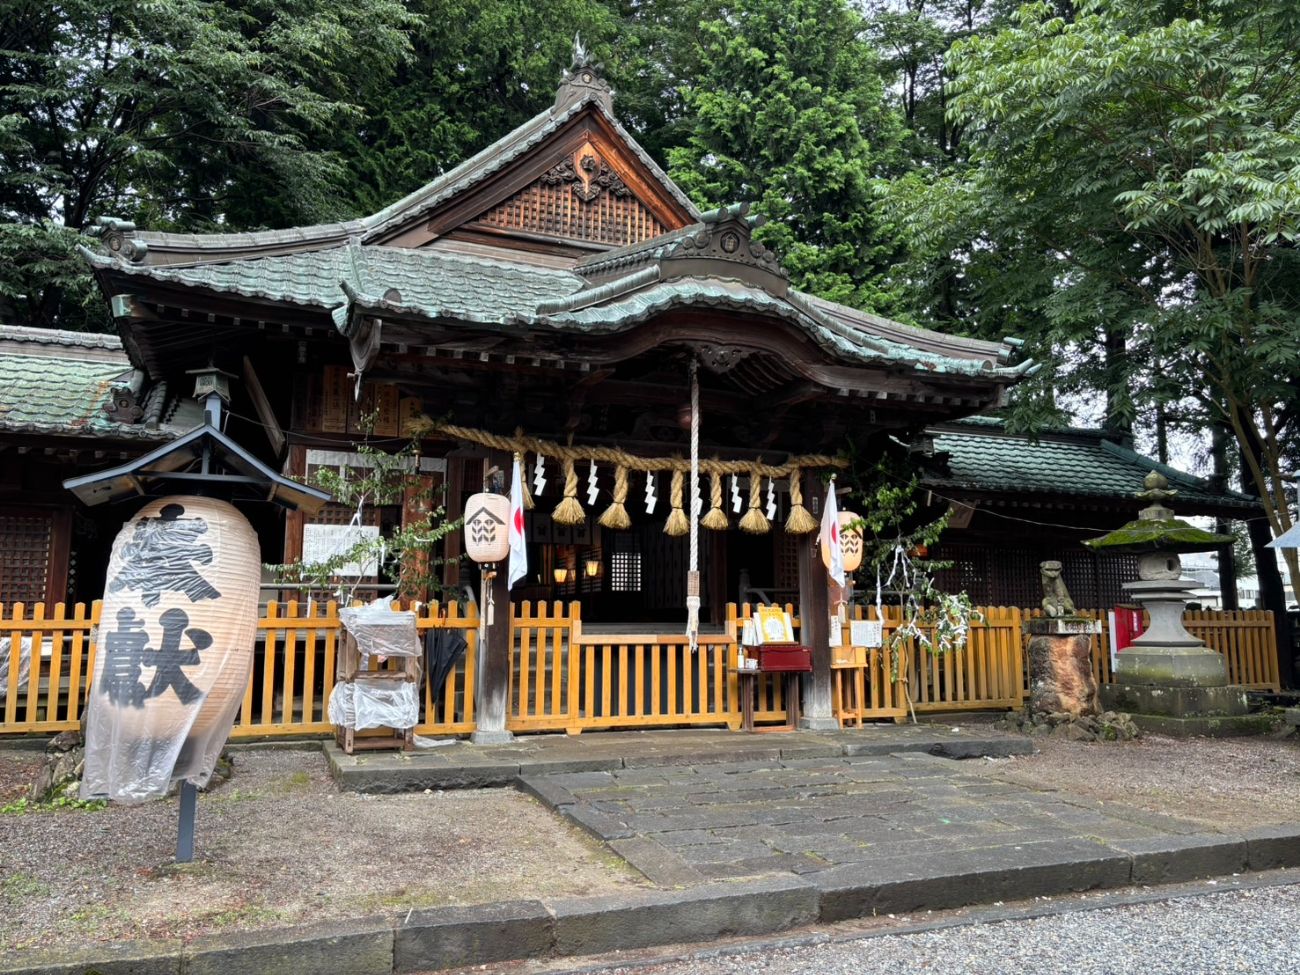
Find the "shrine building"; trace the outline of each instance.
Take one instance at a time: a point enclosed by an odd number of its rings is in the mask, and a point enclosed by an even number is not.
[[[500,601],[579,601],[587,632],[682,632],[690,571],[696,570],[704,631],[720,632],[728,606],[761,589],[797,605],[814,659],[814,678],[804,686],[804,714],[829,720],[828,594],[815,531],[787,531],[785,524],[817,520],[828,480],[851,438],[859,455],[925,439],[927,427],[957,437],[951,422],[1005,404],[1009,388],[1035,367],[1017,356],[1016,343],[979,341],[911,327],[793,289],[777,255],[753,237],[759,221],[741,205],[701,212],[618,123],[601,69],[580,55],[564,75],[552,106],[448,172],[375,214],[346,222],[229,235],[155,233],[106,217],[85,256],[111,309],[121,338],[37,340],[10,328],[9,337],[85,363],[83,398],[93,416],[65,422],[56,439],[83,470],[169,440],[202,413],[189,397],[194,372],[217,367],[230,376],[224,431],[270,466],[296,479],[356,463],[359,439],[389,450],[418,439],[418,477],[454,520],[491,471],[506,472],[519,451],[535,505],[527,517],[530,575],[507,593],[501,573],[494,585]],[[356,527],[358,511],[331,503],[317,513],[255,514],[266,563],[322,558]],[[697,395],[700,511],[725,530],[697,530],[694,566],[690,533],[664,530],[689,509],[693,376]],[[453,532],[440,553],[443,594],[478,595],[478,572]],[[360,525],[383,534],[417,516],[414,503],[361,508]],[[115,531],[101,512],[82,516],[89,548]],[[53,487],[48,477],[23,489],[28,500]],[[73,534],[69,513],[61,541],[45,546],[66,551]],[[68,567],[46,560],[56,588]],[[942,464],[934,489],[971,490],[943,479]],[[381,579],[352,580],[382,594]],[[94,598],[92,578],[77,598]]]

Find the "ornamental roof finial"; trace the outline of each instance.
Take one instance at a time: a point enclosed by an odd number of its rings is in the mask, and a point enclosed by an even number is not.
[[[592,54],[582,40],[580,33],[575,33],[573,44],[571,65],[563,71],[555,103],[556,110],[563,108],[585,98],[592,98],[608,112],[612,112],[612,89],[603,77],[603,66],[593,60]]]

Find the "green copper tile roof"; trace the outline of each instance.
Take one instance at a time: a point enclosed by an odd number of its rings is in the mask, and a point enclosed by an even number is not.
[[[571,294],[586,282],[568,271],[543,269],[418,249],[346,246],[295,254],[180,267],[161,267],[125,264],[85,251],[88,260],[95,266],[134,276],[267,300],[332,309],[347,303],[343,282],[355,293],[381,299],[395,289],[391,303],[434,317],[445,315],[480,323],[500,322],[530,313],[544,300]]]
[[[152,427],[143,423],[122,423],[107,416],[102,410],[114,388],[132,384],[133,377],[138,379],[116,336],[101,335],[0,325],[0,432],[154,441],[170,439],[178,430],[167,422]],[[161,413],[162,400],[152,404],[148,398],[141,406],[148,412],[155,404]],[[165,398],[165,390],[155,387],[150,399]],[[184,410],[176,419],[192,418],[193,410]]]
[[[1180,504],[1250,508],[1256,503],[1244,494],[1214,490],[1206,481],[1158,462],[1105,438],[1099,431],[1067,431],[1043,434],[1038,441],[1002,433],[997,426],[981,423],[964,423],[934,430],[936,451],[948,454],[948,472],[931,472],[924,477],[925,486],[936,488],[950,487],[999,493],[1120,498],[1137,503],[1134,494],[1141,489],[1144,476],[1154,468],[1162,471],[1179,494],[1170,504],[1177,510]],[[971,426],[970,432],[953,428],[958,426]]]
[[[433,250],[355,244],[288,255],[169,267],[125,263],[82,249],[91,265],[125,275],[249,297],[332,310],[334,324],[347,334],[352,311],[365,310],[462,321],[472,324],[547,328],[578,332],[620,331],[674,308],[703,307],[763,314],[793,322],[837,360],[859,364],[886,364],[938,375],[1009,379],[1022,374],[1025,366],[1005,367],[993,363],[998,347],[991,343],[959,343],[958,350],[972,357],[945,355],[933,350],[940,335],[891,322],[877,330],[875,320],[792,290],[783,298],[731,279],[685,277],[659,282],[651,268],[637,270],[596,287],[574,272],[450,254]]]

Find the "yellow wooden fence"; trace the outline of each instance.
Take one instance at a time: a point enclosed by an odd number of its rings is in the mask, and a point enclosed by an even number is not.
[[[98,601],[90,609],[77,603],[69,616],[65,604],[56,604],[48,616],[44,604],[0,606],[0,687],[5,695],[0,703],[0,733],[49,733],[76,729],[90,690],[101,605]],[[255,653],[253,671],[231,735],[236,738],[330,733],[333,729],[326,711],[335,676],[335,656],[340,629],[336,603],[270,603],[258,624],[259,652]],[[442,608],[436,603],[422,607],[417,626],[421,632],[437,627],[461,630],[467,641],[467,651],[441,687],[433,688],[425,675],[423,721],[417,728],[419,734],[465,734],[474,730],[473,695],[478,619],[464,614],[455,602]]]
[[[514,608],[508,729],[521,732],[565,729],[569,734],[597,728],[636,728],[717,724],[739,727],[740,715],[734,671],[735,641],[730,635],[700,637],[699,650],[693,653],[684,634],[616,634],[590,635],[583,633],[580,603],[533,603],[525,601]]]
[[[578,603],[513,604],[508,727],[519,732],[712,725],[738,727],[741,706],[734,667],[739,628],[751,607],[728,605],[724,634],[704,636],[694,654],[683,634],[585,634]],[[1028,686],[1020,624],[1039,611],[985,606],[964,651],[934,656],[908,640],[897,656],[877,649],[862,668],[837,668],[836,715],[845,723],[900,718],[913,706],[918,713],[1014,708],[1022,704]],[[87,698],[94,665],[100,604],[0,606],[0,733],[51,733],[76,728]],[[258,625],[259,650],[232,736],[241,737],[329,734],[327,702],[334,683],[335,653],[340,631],[336,604],[270,603]],[[1263,611],[1213,612],[1187,613],[1187,627],[1224,655],[1231,681],[1255,689],[1280,690],[1272,614]],[[425,680],[420,735],[464,735],[474,730],[474,691],[479,619],[456,604],[421,606],[418,628],[448,628],[464,634],[468,650],[439,688]],[[755,720],[761,725],[787,720],[781,679],[759,674]],[[1100,683],[1111,680],[1108,633],[1094,641],[1093,667]],[[887,607],[884,623],[886,642],[898,623]],[[874,608],[855,607],[857,618],[874,618]],[[850,642],[846,625],[841,642]]]

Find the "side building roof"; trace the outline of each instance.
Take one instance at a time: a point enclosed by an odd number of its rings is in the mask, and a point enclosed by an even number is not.
[[[1215,487],[1211,482],[1140,454],[1116,440],[1108,431],[1078,428],[1044,431],[1035,437],[1007,433],[1001,421],[985,417],[974,417],[930,428],[935,454],[921,482],[927,487],[962,500],[1051,500],[1074,499],[1078,501],[1109,499],[1136,508],[1142,504],[1135,497],[1145,475],[1155,468],[1165,475],[1178,494],[1171,505],[1181,514],[1201,514],[1237,518],[1246,517],[1258,504],[1246,494]]]
[[[166,384],[155,384],[139,402],[143,376],[132,367],[117,336],[7,325],[0,327],[0,434],[21,434],[152,442],[163,442],[202,420],[197,404],[181,403],[168,396]]]

